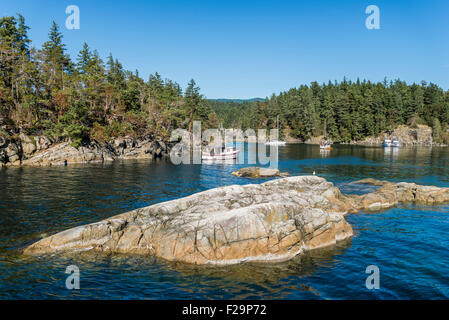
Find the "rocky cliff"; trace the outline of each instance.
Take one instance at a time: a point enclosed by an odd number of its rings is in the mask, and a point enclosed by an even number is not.
[[[394,206],[401,202],[418,202],[428,204],[449,203],[449,188],[441,188],[417,185],[412,183],[394,183],[371,180],[363,180],[356,183],[370,183],[379,187],[375,192],[363,195],[344,195],[331,183],[322,178],[314,176],[300,176],[274,180],[260,184],[253,184],[241,186],[236,185],[212,189],[183,198],[158,204],[126,213],[92,224],[77,227],[40,240],[25,249],[24,254],[40,254],[67,251],[91,250],[109,253],[130,253],[156,256],[171,261],[178,261],[197,264],[231,264],[246,261],[273,261],[286,260],[304,252],[318,248],[334,245],[338,242],[352,237],[354,231],[345,219],[347,212],[368,211],[377,211]]]
[[[5,166],[15,166],[24,165],[37,166],[60,165],[80,163],[85,163],[111,161],[118,159],[151,159],[168,155],[168,146],[162,141],[149,136],[138,138],[125,137],[116,139],[107,143],[101,143],[94,141],[85,144],[77,148],[73,147],[70,142],[55,142],[44,136],[29,137],[22,133],[16,138],[5,139],[4,137],[0,137],[0,167]]]

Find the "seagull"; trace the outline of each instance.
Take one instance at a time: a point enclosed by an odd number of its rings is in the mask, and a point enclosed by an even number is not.
[[[314,177],[316,173],[315,172],[314,170],[313,173]]]

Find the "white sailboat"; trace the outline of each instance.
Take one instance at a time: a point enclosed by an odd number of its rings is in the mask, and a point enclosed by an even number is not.
[[[332,150],[332,146],[333,142],[332,141],[327,139],[327,122],[325,119],[324,126],[324,135],[323,139],[320,143],[320,151]]]
[[[275,140],[271,140],[267,142],[264,144],[271,146],[285,146],[286,144],[286,142],[284,141]],[[279,114],[277,117],[277,128],[279,131]]]

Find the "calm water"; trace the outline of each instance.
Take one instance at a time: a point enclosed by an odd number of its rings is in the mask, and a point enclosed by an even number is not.
[[[244,264],[226,267],[196,266],[170,263],[149,257],[116,255],[111,257],[86,255],[70,256],[55,255],[33,258],[22,256],[19,249],[44,236],[76,226],[97,221],[127,211],[224,185],[262,182],[233,177],[230,172],[241,166],[199,165],[175,166],[163,160],[156,163],[134,162],[51,168],[28,168],[0,170],[0,299],[280,299],[440,299],[449,298],[449,206],[430,207],[410,205],[392,209],[381,213],[349,215],[348,220],[356,230],[353,239],[334,248],[313,252],[284,263],[270,264]],[[381,148],[337,146],[329,153],[321,153],[316,146],[290,145],[279,149],[279,168],[296,176],[314,172],[335,183],[345,192],[361,192],[346,184],[351,181],[368,177],[393,181],[407,181],[449,187],[449,148],[385,150]],[[70,291],[65,288],[65,267],[76,263],[81,273],[81,290]],[[380,269],[380,290],[369,291],[365,286],[367,265],[377,265]]]

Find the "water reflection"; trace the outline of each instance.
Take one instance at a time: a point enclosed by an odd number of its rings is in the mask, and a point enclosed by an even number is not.
[[[449,181],[449,172],[446,167],[449,162],[449,148],[404,147],[398,148],[388,148],[364,146],[340,145],[333,145],[333,149],[328,153],[321,153],[320,147],[312,145],[288,145],[279,151],[280,169],[295,174],[310,174],[315,171],[319,175],[333,181],[339,182],[367,178],[372,178],[396,181],[410,181],[423,184],[432,184],[444,187]]]
[[[385,147],[384,150],[385,159],[389,159],[396,160],[398,159],[399,152],[399,148],[391,148]]]
[[[235,266],[206,268],[172,264],[147,257],[116,256],[77,260],[82,271],[82,291],[75,293],[65,290],[65,267],[75,261],[77,257],[50,256],[33,258],[21,256],[18,249],[42,237],[79,225],[93,222],[127,211],[224,185],[258,183],[269,179],[234,178],[230,173],[249,164],[172,165],[169,161],[159,160],[155,162],[141,161],[128,161],[103,164],[42,168],[10,168],[0,170],[0,298],[95,298],[102,299],[141,298],[159,299],[222,298],[291,298],[295,299],[334,298],[415,298],[449,297],[447,286],[449,270],[448,239],[446,233],[449,216],[447,207],[403,207],[372,215],[351,215],[347,218],[357,232],[350,245],[333,249],[321,256],[310,254],[284,263],[271,265],[249,264]],[[305,145],[288,145],[277,149],[280,170],[295,175],[315,173],[337,184],[344,192],[357,193],[371,191],[355,188],[349,182],[365,178],[412,182],[449,187],[449,148],[400,148],[388,151],[383,148],[337,145],[327,154],[321,154],[319,146]],[[364,286],[366,265],[380,263],[384,278],[384,288],[375,293],[367,291]]]

